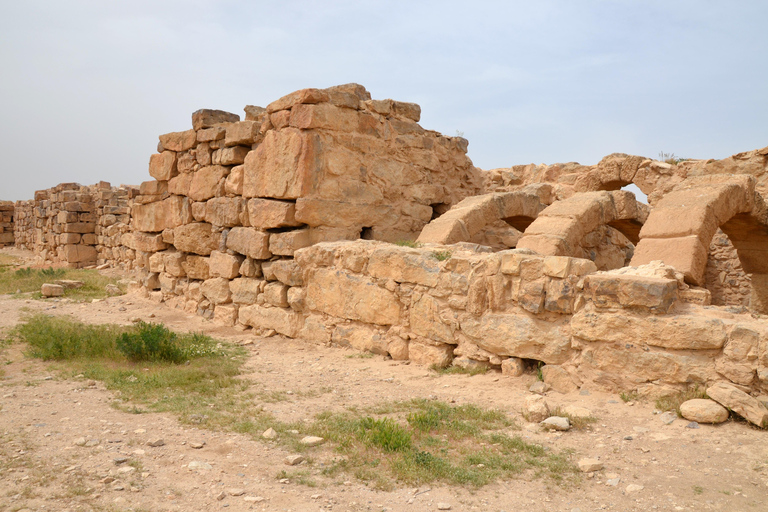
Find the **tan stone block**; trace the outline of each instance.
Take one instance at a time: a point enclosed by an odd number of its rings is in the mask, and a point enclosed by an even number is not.
[[[393,101],[392,104],[393,109],[393,113],[398,116],[407,118],[416,122],[420,121],[421,108],[418,104],[398,101]]]
[[[180,251],[207,256],[214,250],[218,249],[221,237],[221,233],[213,232],[209,223],[191,223],[174,228],[174,245]]]
[[[58,223],[63,224],[67,223],[76,222],[79,220],[79,216],[77,212],[60,211],[56,217]]]
[[[187,276],[191,279],[207,280],[210,276],[209,271],[209,258],[207,257],[192,255],[187,255],[181,263],[181,265]]]
[[[529,249],[541,255],[567,255],[572,254],[572,248],[564,239],[556,235],[530,235],[524,234],[518,243],[517,249]]]
[[[81,238],[81,234],[77,233],[62,233],[59,237],[59,244],[76,244],[80,242]]]
[[[255,198],[248,200],[247,206],[250,225],[262,229],[269,229],[287,227],[292,227],[302,225],[295,218],[296,205],[292,202],[281,201]]]
[[[67,244],[62,246],[62,256],[64,260],[69,263],[78,263],[80,264],[95,263],[98,256],[97,250],[93,246],[89,246],[80,244]]]
[[[231,302],[231,293],[229,287],[229,280],[219,277],[216,277],[205,280],[201,285],[201,291],[204,297],[206,297],[212,304],[222,304]]]
[[[292,109],[289,122],[292,127],[303,129],[323,129],[350,132],[356,131],[358,127],[359,117],[356,111],[349,109],[338,107],[329,103],[322,103],[314,105],[297,105]]]
[[[69,223],[62,225],[62,232],[67,233],[93,233],[95,229],[95,223],[89,223],[77,222],[75,223]]]
[[[163,251],[163,266],[166,272],[172,276],[177,277],[182,277],[186,275],[186,273],[182,264],[185,260],[185,254],[177,251]]]
[[[303,318],[301,314],[290,309],[274,307],[265,307],[258,305],[250,305],[246,306],[241,306],[239,310],[239,322],[243,324],[251,326],[258,329],[272,329],[279,333],[289,337],[296,337],[301,329]]]
[[[219,165],[204,167],[195,172],[191,181],[188,196],[195,201],[204,201],[215,196],[218,189],[219,181],[228,175],[229,169]]]
[[[754,424],[764,428],[768,428],[768,409],[756,399],[731,385],[723,383],[718,383],[706,389],[706,393],[712,399],[743,417]]]
[[[80,201],[68,201],[63,204],[63,209],[70,212],[89,212],[93,210],[93,204]]]
[[[293,106],[299,104],[314,104],[328,101],[329,97],[327,91],[311,88],[299,90],[284,96],[277,100],[269,104],[266,108],[266,112],[271,113],[283,110],[289,109]]]
[[[149,258],[149,271],[155,273],[159,273],[164,271],[164,261],[162,252],[152,254]]]
[[[407,282],[424,285],[431,288],[437,285],[440,272],[440,263],[430,252],[398,246],[383,245],[372,252],[368,264],[368,272],[372,277],[384,279],[392,279],[398,282]]]
[[[410,330],[416,334],[432,340],[451,344],[455,344],[453,330],[451,326],[447,325],[442,321],[441,316],[440,306],[436,299],[428,295],[423,295],[417,300],[413,301],[410,311]]]
[[[237,256],[217,251],[212,251],[210,255],[209,266],[209,272],[212,277],[222,277],[228,279],[236,278],[239,274],[239,269],[243,260],[243,256]]]
[[[541,368],[542,376],[545,383],[550,385],[557,392],[565,394],[573,392],[578,390],[578,386],[573,381],[571,377],[565,369],[558,365],[547,364]]]
[[[667,312],[670,307],[678,298],[678,286],[676,280],[642,276],[614,274],[593,274],[585,278],[585,290],[597,307],[609,307],[646,308],[654,311]]]
[[[309,230],[305,228],[291,231],[270,234],[269,239],[269,250],[273,255],[293,256],[294,252],[299,249],[310,246],[311,242]]]
[[[412,339],[409,344],[409,359],[414,363],[426,366],[433,366],[443,368],[450,366],[453,359],[453,346],[444,344],[435,344],[437,345],[423,343]]]
[[[240,121],[240,115],[235,114],[220,110],[208,109],[199,109],[192,114],[192,124],[194,130],[199,130],[211,127],[223,123],[232,123]]]
[[[518,377],[522,375],[525,371],[525,366],[523,360],[519,358],[515,357],[510,357],[502,361],[501,368],[502,374],[512,377]]]
[[[544,275],[557,278],[564,278],[570,274],[570,269],[572,258],[563,256],[549,256],[544,258],[543,263],[543,271]]]
[[[727,420],[729,416],[728,410],[713,400],[707,399],[693,399],[683,402],[680,406],[680,412],[683,417],[690,421],[695,421],[699,423],[707,423],[712,424],[721,423]]]
[[[44,283],[41,287],[41,295],[44,297],[58,297],[64,295],[64,287],[61,285],[49,283]]]
[[[269,120],[272,125],[273,129],[279,130],[289,125],[291,114],[291,110],[283,110],[270,114],[269,115]]]
[[[244,166],[240,165],[232,168],[229,175],[227,176],[224,189],[226,194],[229,195],[242,196],[243,190],[243,184]]]
[[[178,155],[177,160],[177,168],[180,173],[186,173],[194,171],[198,167],[196,155],[196,151],[191,152],[185,152]]]
[[[234,304],[217,304],[214,310],[214,321],[229,326],[233,326],[237,323],[238,315],[238,306]]]
[[[190,205],[190,211],[192,216],[195,221],[201,222],[205,221],[206,211],[206,202],[195,202]]]
[[[218,197],[208,200],[205,204],[205,220],[215,226],[226,227],[238,226],[240,223],[240,215],[244,205],[244,200],[239,197]]]
[[[371,326],[363,324],[343,324],[335,327],[331,337],[331,341],[336,344],[353,348],[359,350],[384,355],[388,354],[388,341],[385,334],[381,330]]]
[[[289,307],[287,296],[288,287],[282,283],[275,281],[274,282],[270,282],[265,285],[263,292],[264,301],[267,303],[277,307]]]
[[[380,223],[382,219],[392,214],[392,205],[358,203],[303,197],[296,200],[296,220],[311,226],[347,227],[352,226],[358,227],[375,225]]]
[[[146,232],[159,232],[169,228],[173,228],[192,221],[191,213],[188,206],[188,200],[182,196],[174,195],[161,201],[143,205],[134,205],[132,212],[132,226],[134,230]]]
[[[188,130],[181,132],[174,132],[162,135],[159,136],[160,143],[165,150],[173,151],[177,152],[186,151],[193,148],[196,145],[197,141],[195,130]]]
[[[310,194],[320,166],[315,134],[290,128],[277,131],[269,131],[260,145],[246,156],[243,189],[244,197],[267,197],[279,199],[293,199]]]
[[[560,325],[525,315],[487,312],[483,315],[476,329],[463,329],[465,333],[471,337],[480,348],[497,355],[541,360],[548,364],[562,364],[571,357],[571,349],[570,336]]]
[[[704,275],[708,254],[708,250],[695,235],[686,237],[658,239],[652,238],[643,238],[636,247],[630,265],[635,266],[643,265],[659,259],[684,274],[687,282],[697,285],[703,285]]]
[[[230,288],[233,302],[240,304],[255,304],[259,295],[264,287],[265,281],[259,279],[247,278],[235,278],[230,283]]]
[[[239,272],[241,276],[248,277],[262,277],[261,264],[249,257],[246,257],[240,267]]]
[[[169,180],[168,185],[168,189],[169,193],[181,196],[188,196],[191,184],[195,174],[189,173],[184,173],[176,176]]]
[[[139,192],[142,195],[160,195],[164,194],[168,192],[168,181],[163,181],[151,180],[140,183]]]
[[[255,228],[243,227],[234,227],[229,232],[226,243],[227,248],[254,259],[261,260],[269,259],[272,255],[269,249],[269,234],[265,232],[256,230]]]
[[[270,270],[271,272],[277,280],[289,286],[302,286],[303,284],[302,269],[295,260],[277,260],[270,263]]]
[[[196,136],[198,142],[208,142],[220,140],[225,138],[226,134],[227,127],[223,126],[210,127],[212,128],[203,129],[198,131]]]
[[[702,204],[690,203],[684,206],[655,208],[651,211],[646,222],[640,231],[640,238],[674,238],[692,236],[697,236],[704,245],[708,246],[718,227],[714,212],[706,203]]]
[[[162,234],[155,234],[140,232],[135,232],[131,233],[127,233],[122,236],[122,243],[127,246],[135,250],[145,252],[155,252],[164,250],[169,246],[162,240]]]
[[[176,153],[172,151],[163,151],[162,153],[150,155],[149,174],[157,180],[169,180],[177,174],[176,159]]]
[[[232,147],[227,147],[219,149],[213,152],[212,159],[214,165],[239,165],[243,163],[247,154],[251,151],[251,147],[239,146],[234,146]]]
[[[247,105],[243,108],[246,114],[245,121],[255,121],[260,123],[266,113],[266,109],[263,107],[251,105]]]
[[[309,310],[325,313],[339,318],[343,318],[381,325],[391,325],[399,323],[400,317],[400,303],[392,292],[380,287],[368,278],[350,274],[344,271],[335,269],[317,268],[310,272],[307,284],[307,294],[306,303]]]

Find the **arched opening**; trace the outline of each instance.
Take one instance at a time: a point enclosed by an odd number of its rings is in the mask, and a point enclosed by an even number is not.
[[[749,304],[751,310],[762,313],[768,313],[768,221],[765,211],[765,206],[760,204],[761,208],[755,208],[760,214],[745,213],[737,214],[719,227],[732,243],[744,271],[749,277],[751,284],[751,294]]]

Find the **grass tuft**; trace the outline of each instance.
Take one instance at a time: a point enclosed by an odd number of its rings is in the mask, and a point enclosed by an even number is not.
[[[695,385],[685,391],[672,395],[661,397],[654,402],[657,409],[664,412],[669,411],[675,411],[679,417],[683,417],[680,411],[680,405],[685,402],[692,399],[709,398],[706,394],[706,391],[697,385]]]
[[[439,261],[444,261],[450,259],[452,255],[452,251],[443,250],[445,251],[436,251],[432,252],[432,256]]]
[[[454,365],[443,367],[436,365],[431,365],[429,369],[441,375],[467,375],[471,376],[485,374],[491,371],[489,367],[479,365],[468,367],[456,366]]]
[[[421,247],[421,243],[411,240],[400,240],[395,243],[395,244],[399,246],[414,248],[419,248]]]

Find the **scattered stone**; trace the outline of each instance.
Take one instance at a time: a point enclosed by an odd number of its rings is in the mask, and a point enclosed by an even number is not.
[[[689,422],[686,426],[686,428],[693,429],[699,429],[700,427],[698,422],[692,421],[693,422]]]
[[[152,447],[159,447],[164,445],[165,444],[163,439],[159,438],[152,438],[146,442],[146,445]]]
[[[625,492],[628,494],[630,494],[644,490],[644,486],[636,484],[630,484],[626,487]]]
[[[100,440],[98,439],[91,439],[87,441],[86,442],[84,446],[87,447],[92,447],[97,446],[100,444]]]
[[[299,441],[303,445],[312,447],[317,446],[325,442],[325,438],[314,436],[306,436]]]
[[[537,423],[544,420],[550,416],[550,411],[548,405],[543,396],[538,394],[526,397],[526,408],[528,419],[531,422]]]
[[[118,474],[128,474],[132,473],[136,471],[136,468],[131,466],[124,466],[120,468],[117,471]]]
[[[310,496],[311,499],[316,500],[321,498],[323,496],[320,494],[314,494]]]
[[[749,421],[754,424],[764,428],[768,427],[768,409],[759,401],[731,385],[724,383],[717,383],[707,389],[706,393],[712,399],[727,408],[735,412]]]
[[[188,469],[199,470],[199,469],[206,470],[210,470],[212,469],[212,465],[206,462],[200,461],[192,461],[187,465]]]
[[[223,490],[216,495],[216,499],[219,501],[225,500],[226,494]]]
[[[241,496],[245,494],[245,490],[242,488],[229,488],[231,489],[227,489],[227,493],[232,496]]]
[[[256,502],[254,503],[262,502],[266,499],[265,498],[260,496],[252,497],[246,496],[248,497],[244,497],[244,501],[247,502]]]
[[[665,425],[669,425],[673,423],[678,417],[676,413],[671,411],[667,411],[660,415],[660,419]]]
[[[202,449],[205,444],[205,442],[190,442],[190,447],[194,449]]]
[[[682,417],[692,422],[705,423],[722,423],[728,419],[729,413],[727,409],[715,401],[708,399],[693,399],[685,402],[680,405],[680,410]]]
[[[44,297],[58,297],[63,296],[64,292],[64,286],[56,284],[46,283],[41,286],[41,295]]]
[[[539,394],[543,394],[547,392],[551,387],[543,381],[538,380],[530,386],[529,391]]]
[[[570,417],[579,418],[587,418],[592,416],[592,411],[586,408],[574,405],[568,405],[563,408],[564,413]]]
[[[115,481],[115,478],[111,476],[106,476],[100,480],[100,483],[107,484],[111,483]]]
[[[437,505],[437,509],[440,510],[451,510],[452,506],[451,504],[443,502],[439,502]]]
[[[119,456],[114,458],[113,461],[116,465],[119,465],[124,463],[128,461],[129,460],[128,457],[123,456]]]
[[[293,454],[295,455],[288,455],[284,460],[285,464],[290,466],[294,466],[299,464],[303,462],[305,460],[303,456],[298,454]]]
[[[78,438],[73,441],[73,445],[78,446],[85,446],[85,445],[87,441],[84,437],[79,437],[81,438]]]
[[[620,478],[618,477],[614,478],[612,478],[607,480],[606,483],[607,486],[617,487],[620,482]]]
[[[262,433],[262,437],[266,439],[276,439],[278,436],[277,432],[272,428],[271,427]]]
[[[570,422],[568,418],[556,416],[552,416],[539,423],[548,430],[567,431],[570,429]]]
[[[589,458],[585,458],[578,461],[579,469],[583,472],[587,473],[601,470],[603,467],[603,463],[596,459]]]
[[[121,294],[122,293],[119,287],[113,284],[107,284],[105,287],[105,292],[110,296],[116,296]]]

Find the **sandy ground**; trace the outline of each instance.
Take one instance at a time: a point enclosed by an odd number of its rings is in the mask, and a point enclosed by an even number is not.
[[[348,357],[356,352],[278,337],[263,338],[216,324],[131,294],[87,304],[58,300],[24,300],[0,295],[0,330],[15,326],[24,312],[45,311],[95,323],[128,323],[135,317],[163,323],[176,330],[203,331],[219,339],[236,343],[251,341],[245,374],[263,390],[288,392],[288,400],[262,404],[282,421],[310,418],[322,411],[421,397],[502,409],[516,420],[525,439],[556,450],[571,449],[574,462],[584,457],[599,458],[606,466],[573,486],[560,487],[544,479],[500,481],[479,489],[432,485],[419,488],[402,487],[389,491],[376,490],[350,476],[330,480],[318,477],[322,485],[313,488],[293,481],[279,482],[279,471],[296,471],[283,463],[288,452],[268,442],[234,434],[214,432],[183,425],[169,414],[129,414],[110,407],[115,396],[100,383],[89,383],[83,379],[63,380],[42,362],[25,357],[21,347],[13,346],[0,353],[0,459],[0,510],[117,510],[186,511],[212,510],[321,511],[438,511],[438,503],[449,504],[450,510],[511,511],[531,509],[547,511],[677,511],[681,510],[768,511],[768,433],[736,421],[693,429],[682,419],[665,426],[650,402],[624,403],[618,396],[587,389],[565,395],[548,391],[546,399],[551,407],[573,404],[588,408],[599,420],[586,430],[549,434],[520,416],[534,375],[512,378],[493,373],[482,375],[438,375],[424,367],[394,362],[377,355],[371,358]],[[312,464],[298,467],[314,474],[335,455],[331,446],[316,447]],[[165,445],[151,448],[146,441],[162,437]],[[80,437],[90,442],[83,447],[74,444]],[[210,464],[210,469],[196,469],[200,462]],[[115,464],[121,456],[129,459],[129,463]],[[205,442],[199,450],[191,445]]]

